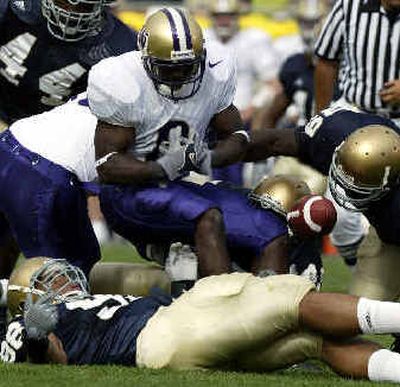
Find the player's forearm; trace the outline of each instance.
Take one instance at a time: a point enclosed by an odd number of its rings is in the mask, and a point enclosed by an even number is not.
[[[97,167],[99,178],[101,183],[112,184],[128,184],[141,185],[166,179],[166,175],[161,165],[153,161],[146,162],[138,160],[132,155],[128,153],[118,153],[113,156],[105,163]]]
[[[211,156],[211,166],[214,168],[224,167],[225,166],[230,165],[242,160],[242,159],[246,153],[248,145],[248,138],[246,135],[238,134],[233,134],[224,140],[220,141],[217,145],[213,150]]]
[[[328,106],[332,100],[334,94],[335,82],[337,77],[338,67],[338,62],[319,58],[315,69],[314,76],[314,89],[315,93],[316,113],[322,110]]]
[[[269,157],[282,155],[283,156],[290,156],[297,157],[298,153],[298,148],[293,129],[259,129],[252,132],[251,140],[248,146],[247,151],[243,159],[244,161],[251,162],[264,160]]]
[[[269,106],[261,112],[261,123],[260,127],[269,128],[274,128],[277,122],[282,116],[285,112],[290,103],[283,90],[280,93],[275,96],[270,106]]]

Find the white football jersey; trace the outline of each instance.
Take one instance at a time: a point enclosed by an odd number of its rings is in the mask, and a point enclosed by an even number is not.
[[[172,147],[178,142],[180,137],[193,138],[195,133],[198,141],[204,141],[209,123],[213,116],[231,105],[234,97],[236,80],[235,71],[235,61],[220,44],[208,44],[204,75],[200,88],[196,94],[184,100],[174,101],[164,97],[157,93],[153,83],[144,69],[139,51],[128,52],[119,56],[106,59],[93,66],[89,73],[88,87],[87,91],[91,110],[99,119],[114,125],[129,127],[134,127],[136,131],[135,143],[131,150],[137,159],[156,159],[158,155],[158,146],[164,142],[168,142]]]
[[[302,37],[298,34],[291,35],[286,35],[278,38],[273,41],[273,45],[274,49],[278,56],[280,63],[283,64],[287,58],[295,54],[302,53],[305,51],[305,46]]]
[[[270,37],[262,30],[252,28],[239,31],[223,45],[230,50],[236,59],[237,75],[237,88],[234,103],[240,111],[250,106],[253,97],[257,90],[258,82],[269,81],[277,78],[277,74],[279,69],[279,58],[274,49]],[[205,33],[206,42],[218,41],[218,38],[213,29],[207,29]]]
[[[19,120],[10,126],[10,130],[19,143],[31,151],[39,154],[43,157],[61,166],[77,175],[78,179],[83,182],[89,182],[94,180],[97,176],[95,165],[94,140],[94,136],[97,123],[97,119],[91,112],[88,106],[86,95],[84,93],[79,95],[76,99],[44,113]]]

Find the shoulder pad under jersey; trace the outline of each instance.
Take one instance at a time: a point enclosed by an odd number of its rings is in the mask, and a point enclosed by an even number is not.
[[[113,57],[102,60],[91,69],[89,73],[87,91],[90,109],[99,119],[114,125],[129,127],[135,126],[135,122],[139,121],[142,111],[139,96],[141,95],[139,74],[134,73],[137,68],[135,56],[139,52],[128,52],[117,57]]]
[[[10,6],[15,15],[22,21],[28,24],[36,24],[44,20],[41,15],[41,0],[8,0]],[[0,2],[3,1],[5,0],[0,0]]]

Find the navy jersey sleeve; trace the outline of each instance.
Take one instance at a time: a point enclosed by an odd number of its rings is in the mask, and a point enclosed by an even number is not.
[[[32,25],[37,24],[43,20],[41,12],[41,0],[8,0],[8,1],[13,12],[21,21],[27,24]],[[5,0],[0,0],[1,1]]]
[[[127,52],[137,50],[137,36],[136,32],[123,23],[118,19],[108,10],[107,10],[104,16],[104,25],[102,31],[94,37],[90,39],[86,39],[82,44],[79,51],[79,60],[90,67],[102,60],[109,57],[120,55]]]
[[[110,37],[108,44],[110,48],[113,55],[119,55],[126,52],[130,51],[137,50],[137,33],[114,16],[111,13],[108,17],[112,18],[114,23],[115,23],[113,33]]]
[[[328,175],[331,160],[334,152],[337,146],[339,146],[346,137],[356,130],[362,127],[375,124],[388,126],[400,133],[399,128],[390,120],[380,116],[341,109],[328,108],[312,118],[305,127],[298,127],[296,130],[296,136],[299,149],[299,159],[304,163],[314,168],[323,174]]]
[[[295,55],[288,58],[284,63],[281,68],[279,75],[279,79],[283,87],[286,96],[291,102],[295,91],[295,82],[298,76],[298,68],[297,59],[298,55]]]
[[[8,8],[9,0],[0,0],[0,23],[1,23],[3,19],[7,9]]]

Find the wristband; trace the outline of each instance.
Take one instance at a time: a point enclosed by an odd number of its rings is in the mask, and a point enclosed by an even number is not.
[[[111,152],[97,160],[96,159],[95,166],[97,168],[105,163],[113,156],[119,152]]]
[[[234,132],[233,131],[233,135],[241,135],[246,138],[245,139],[247,143],[250,143],[251,139],[250,140],[250,136],[248,132],[244,130],[238,130]]]

